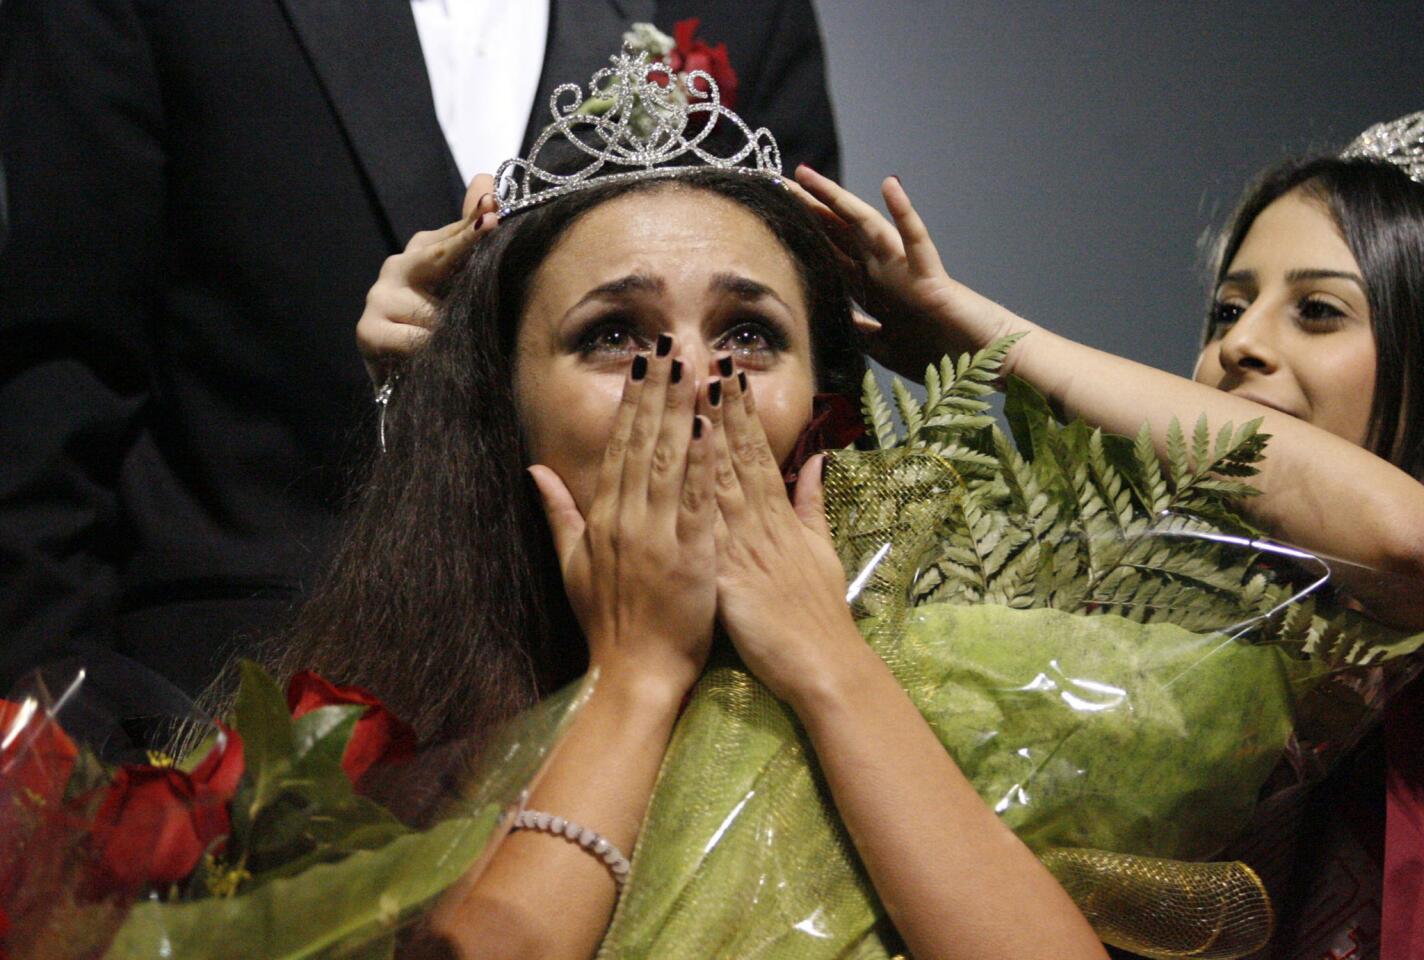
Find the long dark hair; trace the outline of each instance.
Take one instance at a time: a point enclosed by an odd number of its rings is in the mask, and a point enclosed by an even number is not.
[[[438,327],[424,350],[409,360],[384,423],[387,451],[375,457],[349,511],[332,563],[289,631],[265,645],[263,658],[279,679],[301,669],[314,669],[336,682],[365,685],[414,725],[422,741],[478,741],[485,731],[585,671],[585,644],[570,612],[543,513],[524,466],[528,463],[513,391],[513,345],[531,280],[547,253],[579,217],[608,200],[643,190],[672,189],[665,180],[590,188],[518,214],[481,241],[450,285]],[[865,365],[832,248],[817,219],[783,187],[763,179],[709,170],[679,177],[676,188],[709,191],[743,205],[768,226],[796,262],[808,301],[814,366],[820,390],[856,397]]]
[[[1376,375],[1366,448],[1424,481],[1424,186],[1412,181],[1398,168],[1383,161],[1318,157],[1290,161],[1271,169],[1249,188],[1224,232],[1212,288],[1217,289],[1256,217],[1276,199],[1298,188],[1325,205],[1361,269],[1366,285],[1376,349]]]

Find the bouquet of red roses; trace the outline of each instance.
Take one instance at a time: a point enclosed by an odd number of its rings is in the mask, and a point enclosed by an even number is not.
[[[0,705],[0,960],[40,957],[301,957],[356,950],[363,956],[389,955],[398,926],[480,863],[580,697],[575,689],[553,699],[505,734],[498,774],[478,780],[478,792],[450,803],[450,813],[431,826],[412,828],[362,791],[373,768],[410,760],[418,749],[414,732],[364,689],[335,685],[308,671],[294,676],[284,694],[259,667],[246,663],[231,723],[203,722],[176,692],[164,691],[170,706],[147,707],[148,718],[113,717],[81,696],[88,674],[80,670],[56,697],[43,681]],[[176,724],[192,731],[197,723],[200,744],[179,758],[137,750],[133,743],[171,738]],[[169,736],[154,737],[154,720]]]

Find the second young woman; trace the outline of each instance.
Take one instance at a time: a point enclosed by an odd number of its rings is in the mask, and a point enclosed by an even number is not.
[[[1131,435],[1146,421],[1162,454],[1172,419],[1188,424],[1204,413],[1214,426],[1260,418],[1271,439],[1255,485],[1262,495],[1241,502],[1242,511],[1272,536],[1347,563],[1336,566],[1341,580],[1375,617],[1415,631],[1424,625],[1424,351],[1424,185],[1383,159],[1325,157],[1287,162],[1250,187],[1222,238],[1204,344],[1191,381],[1060,337],[988,300],[948,277],[900,182],[887,179],[882,192],[894,224],[858,198],[804,167],[797,176],[843,241],[843,253],[863,266],[880,329],[878,348],[886,361],[909,373],[941,353],[978,349],[999,336],[1025,334],[1008,357],[1008,371],[1032,383],[1060,409],[1112,432]],[[1384,723],[1389,759],[1389,836],[1385,843],[1383,774],[1339,778],[1365,784],[1367,846],[1383,847],[1383,957],[1404,958],[1424,948],[1424,932],[1417,920],[1424,870],[1424,776],[1416,744],[1424,728],[1424,684],[1416,683],[1399,697]],[[1309,916],[1309,903],[1330,881],[1322,859],[1337,812],[1322,808],[1307,822],[1303,877],[1282,939],[1320,937],[1378,944],[1381,863],[1365,881],[1347,875],[1322,916]],[[1333,915],[1341,928],[1318,926]],[[1342,897],[1359,910],[1341,912]]]

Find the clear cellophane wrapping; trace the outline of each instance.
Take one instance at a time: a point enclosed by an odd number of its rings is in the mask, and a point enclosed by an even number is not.
[[[214,960],[221,958],[390,957],[415,923],[454,885],[473,882],[506,832],[562,732],[591,689],[591,678],[550,697],[480,747],[483,759],[474,773],[436,778],[430,771],[458,769],[475,748],[457,741],[425,746],[396,766],[371,768],[387,799],[400,799],[402,778],[421,778],[426,815],[404,823],[365,788],[354,790],[335,757],[318,759],[319,741],[303,756],[301,740],[331,729],[340,716],[290,722],[277,687],[269,686],[267,710],[238,707],[237,737],[219,725],[163,679],[126,658],[98,652],[80,662],[58,663],[31,675],[6,697],[0,756],[0,955],[13,960],[69,960],[75,958]],[[177,883],[152,883],[145,879],[164,874],[187,833],[215,817],[228,824],[192,873]],[[188,772],[230,760],[243,770],[242,787],[231,801],[193,789]],[[273,761],[274,745],[291,724],[296,750]],[[131,788],[121,809],[105,803],[121,775]],[[233,848],[244,835],[253,858],[240,860]],[[243,807],[262,811],[245,824]]]
[[[962,480],[932,452],[889,450],[837,454],[825,469],[827,510],[850,582],[850,600],[865,640],[882,656],[967,778],[1064,886],[1105,942],[1150,957],[1244,957],[1260,949],[1272,935],[1272,900],[1254,869],[1241,862],[1212,860],[1272,794],[1317,778],[1376,718],[1386,692],[1408,676],[1414,660],[1401,652],[1418,644],[1391,633],[1381,641],[1388,663],[1343,669],[1288,643],[1262,641],[1271,628],[1316,600],[1327,580],[1302,552],[1214,535],[1191,523],[1143,534],[1143,543],[1095,551],[1130,566],[1137,550],[1180,549],[1241,574],[1270,576],[1287,602],[1243,616],[1231,610],[1205,611],[1188,627],[1122,605],[1082,604],[1072,611],[1036,606],[1030,590],[972,603],[944,602],[928,587],[954,557],[955,528],[974,522],[964,509]],[[723,644],[677,725],[639,843],[633,870],[601,957],[871,958],[904,952],[843,829],[793,712],[767,692]],[[1024,923],[1033,923],[1034,904],[1024,903]]]

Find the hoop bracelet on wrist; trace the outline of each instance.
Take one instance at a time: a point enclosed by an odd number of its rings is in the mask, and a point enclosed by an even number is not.
[[[576,844],[604,862],[620,891],[626,882],[630,869],[630,863],[611,841],[592,830],[565,818],[544,812],[526,809],[520,812],[516,818],[512,830],[534,830],[562,837]]]

